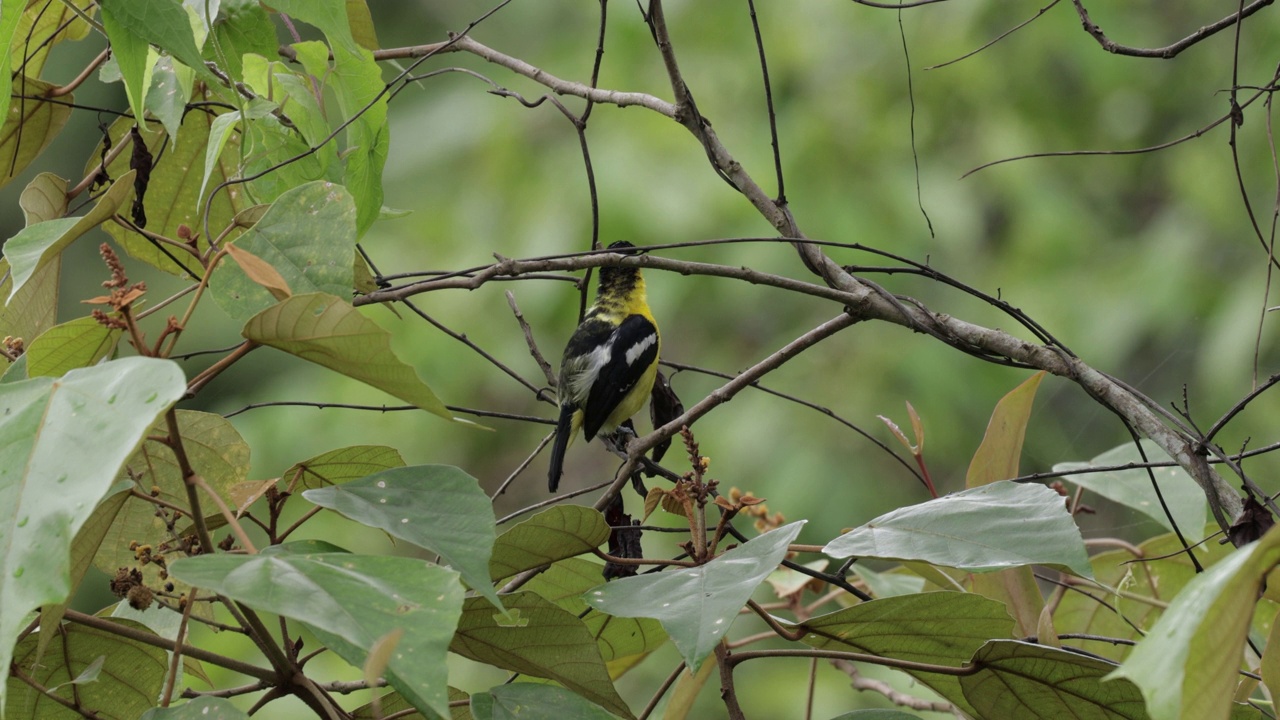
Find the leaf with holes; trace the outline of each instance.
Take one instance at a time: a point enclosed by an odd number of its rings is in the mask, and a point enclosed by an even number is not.
[[[726,632],[753,592],[782,561],[789,545],[799,533],[806,521],[798,521],[771,531],[724,553],[704,565],[651,575],[642,575],[616,580],[587,593],[583,598],[589,605],[611,615],[623,617],[647,617],[657,619],[676,644],[691,671],[695,673]]]
[[[228,700],[214,697],[199,697],[183,703],[164,708],[153,708],[145,713],[140,720],[249,720],[249,716]]]
[[[464,581],[500,609],[501,602],[489,582],[487,570],[495,536],[495,521],[490,500],[480,487],[477,480],[456,467],[441,465],[423,465],[386,470],[356,481],[305,491],[302,496],[309,501],[340,513],[367,526],[381,529],[393,536],[437,553],[461,574]]]
[[[287,551],[245,556],[225,554],[203,555],[174,561],[170,566],[171,575],[190,584],[220,593],[257,609],[288,617],[306,624],[326,646],[356,668],[364,665],[369,650],[386,634],[401,628],[404,633],[388,663],[387,680],[417,708],[446,716],[449,712],[446,690],[448,646],[460,614],[463,590],[454,571],[411,558],[355,555],[343,553],[295,554]]]
[[[0,435],[7,439],[0,449],[0,505],[7,509],[0,533],[0,666],[8,667],[12,646],[32,609],[65,601],[71,592],[71,542],[113,484],[117,471],[157,417],[185,392],[185,380],[175,362],[143,358],[128,358],[69,373],[58,380],[42,378],[0,385]]]
[[[242,263],[220,263],[211,278],[210,289],[217,304],[234,319],[244,321],[285,298],[270,288],[282,283],[285,296],[320,292],[339,297],[349,297],[353,291],[356,231],[355,222],[356,210],[350,195],[343,187],[326,182],[313,182],[292,189],[280,196],[253,226],[227,248],[249,252],[276,274],[276,280],[251,271]]]

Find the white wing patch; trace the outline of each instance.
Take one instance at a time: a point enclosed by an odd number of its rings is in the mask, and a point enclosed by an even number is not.
[[[610,337],[609,341],[593,350],[589,355],[579,357],[574,359],[575,368],[571,378],[569,391],[577,403],[584,403],[602,368],[606,365],[611,357],[614,338]]]
[[[650,333],[629,348],[625,354],[625,359],[628,366],[634,365],[638,359],[651,347],[658,341],[658,337],[655,333]]]

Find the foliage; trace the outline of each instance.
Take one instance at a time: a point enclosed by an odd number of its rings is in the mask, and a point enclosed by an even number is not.
[[[776,194],[755,179],[769,159],[734,154],[736,133],[676,58],[684,42],[718,49],[717,32],[690,41],[675,29],[707,20],[672,16],[652,0],[621,30],[600,5],[593,68],[566,80],[479,39],[485,22],[528,10],[509,4],[403,47],[379,48],[377,16],[364,0],[0,0],[2,156],[10,159],[1,186],[33,172],[17,200],[26,224],[3,244],[0,408],[0,655],[9,660],[0,706],[5,718],[243,718],[263,708],[322,718],[533,718],[686,717],[705,711],[704,685],[719,676],[718,712],[743,719],[779,697],[796,717],[821,694],[847,718],[907,718],[907,710],[987,719],[1057,717],[1153,720],[1271,717],[1280,674],[1275,506],[1240,464],[1254,453],[1226,451],[1218,438],[1280,379],[1258,382],[1202,432],[1185,393],[1175,414],[1071,350],[1032,315],[895,248],[812,241],[784,189],[821,192],[782,158],[783,98],[798,81],[789,71],[769,76],[767,58],[795,67],[798,42],[776,48],[751,2],[748,55],[763,74]],[[697,396],[662,379],[655,386],[651,433],[622,432],[605,441],[620,462],[589,507],[512,489],[521,506],[501,519],[494,511],[534,462],[531,456],[494,483],[488,471],[529,448],[479,422],[539,424],[511,397],[460,374],[477,359],[539,403],[555,397],[539,316],[528,320],[512,292],[504,297],[517,321],[504,328],[480,298],[461,305],[544,373],[536,380],[419,306],[454,289],[475,290],[620,265],[646,268],[647,276],[706,276],[733,290],[700,293],[679,312],[738,335],[730,344],[673,331],[667,347],[759,346],[758,327],[777,324],[784,341]],[[559,220],[591,243],[556,241],[554,255],[510,257],[444,225],[432,230],[435,270],[389,273],[386,222],[404,214],[385,205],[396,96],[445,76],[458,76],[523,109],[543,108],[570,129],[585,169],[590,211]],[[837,367],[805,377],[798,397],[759,384],[792,360],[857,325],[910,328],[950,358],[957,349],[997,367],[1039,371],[1018,384],[1006,370],[982,440],[965,448],[968,466],[932,449],[942,433],[908,402],[910,436],[886,416],[879,438],[812,400],[865,380]],[[605,106],[628,107],[674,132],[711,183],[769,223],[777,237],[692,243],[708,262],[680,259],[681,242],[626,256],[599,251],[601,236],[642,206],[602,209],[593,156]],[[845,443],[793,439],[776,415],[722,412],[725,402],[757,390],[818,410],[874,442],[878,461],[931,496],[860,517],[832,478],[810,472],[814,456],[840,463]],[[314,453],[241,432],[239,413],[271,405],[330,406],[306,373],[323,369],[363,385],[350,409],[429,416],[432,441],[360,443],[360,414],[325,421],[341,441]],[[1117,417],[1134,442],[1042,474],[1021,474],[1038,392],[1055,375]],[[713,414],[744,423],[743,456],[769,452],[789,486],[823,495],[811,518],[789,520],[755,495],[716,480],[691,426]],[[1194,136],[1226,123],[1232,162],[1270,284],[1275,230],[1253,220],[1256,159],[1242,154],[1269,124],[1277,74],[1252,83],[1233,77],[1228,113]],[[605,37],[621,31],[652,44],[672,97],[603,88]],[[1114,43],[1077,0],[1071,6],[1092,40],[1121,57],[1172,57],[1230,27],[1252,30],[1266,2],[1254,3],[1161,50]],[[94,144],[75,147],[79,179],[48,172],[46,150],[78,111],[105,116]],[[422,319],[461,345],[420,362],[381,321],[390,316]],[[1085,539],[1086,500],[1151,521],[1137,536]],[[963,291],[975,305],[897,295],[867,278],[878,273]],[[494,438],[496,460],[448,465],[447,431]],[[816,679],[807,698],[785,683],[742,681],[763,664],[806,666]],[[67,82],[53,82],[64,42],[101,51]],[[821,321],[753,295],[756,288],[823,307]],[[741,227],[705,207],[703,234],[731,236]],[[471,216],[480,225],[508,211],[497,190]],[[1248,34],[1234,39],[1233,75],[1250,74]],[[97,84],[119,92],[110,108],[75,101]],[[819,662],[877,701],[816,680]],[[437,121],[460,125],[471,94],[457,94]],[[68,267],[95,236],[102,265]],[[272,389],[298,381],[309,395],[282,403]],[[211,412],[225,395],[252,398],[242,411]],[[966,488],[940,496],[940,465]],[[667,370],[713,378],[716,372],[668,361]],[[442,397],[500,405],[499,410],[447,405]],[[458,185],[440,157],[435,180]],[[267,472],[250,464],[260,454],[280,463]],[[794,253],[812,277],[794,278]],[[1222,532],[1231,546],[1198,543]],[[503,133],[476,121],[473,133]],[[386,394],[408,405],[377,405]]]

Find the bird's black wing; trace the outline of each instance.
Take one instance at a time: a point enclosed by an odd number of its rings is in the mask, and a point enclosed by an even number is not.
[[[650,320],[640,315],[630,315],[615,329],[608,345],[609,353],[600,368],[585,403],[583,425],[584,436],[588,441],[596,435],[609,417],[655,361],[658,353],[658,330]]]

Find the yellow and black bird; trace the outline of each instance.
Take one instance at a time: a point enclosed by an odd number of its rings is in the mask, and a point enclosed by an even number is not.
[[[652,389],[658,367],[660,335],[646,299],[645,285],[639,269],[632,267],[602,267],[596,300],[569,340],[562,359],[558,385],[559,416],[549,469],[549,490],[555,493],[562,473],[565,452],[580,428],[589,442],[598,434],[610,434],[641,408]],[[620,241],[610,245],[608,249],[621,252],[634,252],[632,243]]]

